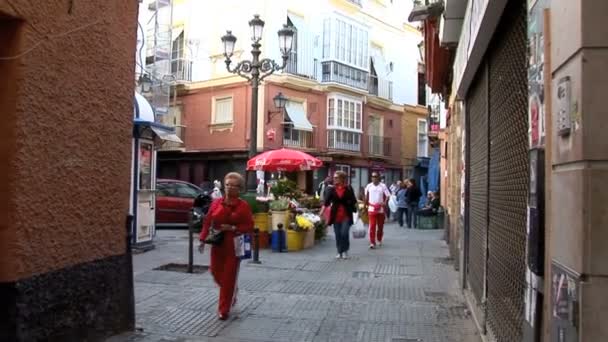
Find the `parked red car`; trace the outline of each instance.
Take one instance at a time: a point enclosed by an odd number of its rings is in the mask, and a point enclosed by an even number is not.
[[[197,186],[190,183],[178,180],[162,179],[158,179],[156,185],[157,190],[156,197],[156,227],[187,227],[190,213],[195,199],[203,191]]]

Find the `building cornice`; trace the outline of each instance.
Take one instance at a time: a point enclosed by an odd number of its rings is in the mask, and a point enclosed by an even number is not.
[[[428,113],[428,108],[424,106],[420,106],[418,105],[414,106],[405,104],[407,105],[404,105],[404,112],[405,114],[409,114],[416,115],[422,117],[427,117]]]
[[[379,97],[372,95],[368,95],[366,99],[368,105],[374,108],[384,110],[389,110],[394,111],[400,114],[404,113],[404,106],[396,104],[389,100]]]

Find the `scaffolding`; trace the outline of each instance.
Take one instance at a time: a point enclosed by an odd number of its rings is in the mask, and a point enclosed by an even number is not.
[[[173,9],[172,0],[151,0],[147,9],[151,12],[150,20],[146,36],[148,43],[146,54],[146,69],[149,74],[152,81],[151,90],[147,97],[155,111],[156,116],[156,121],[160,121],[160,117],[169,113],[171,97],[171,88],[174,82],[174,77],[171,71],[172,45],[172,27]]]

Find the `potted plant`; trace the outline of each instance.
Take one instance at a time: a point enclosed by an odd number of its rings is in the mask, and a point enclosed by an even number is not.
[[[272,230],[277,230],[278,223],[282,223],[285,230],[288,226],[289,222],[289,199],[285,198],[279,198],[270,202],[269,206],[271,213],[271,220]]]
[[[309,214],[305,214],[301,215],[296,215],[296,225],[297,229],[296,230],[304,233],[303,248],[309,248],[314,246],[314,239],[315,235],[314,222],[313,223],[314,218]]]
[[[270,189],[270,191],[275,198],[279,198],[284,197],[295,199],[301,197],[301,191],[297,188],[297,184],[295,182],[285,178],[282,178],[275,182]]]

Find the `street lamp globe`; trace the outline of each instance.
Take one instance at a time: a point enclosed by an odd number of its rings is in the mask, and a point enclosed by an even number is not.
[[[264,24],[265,24],[263,20],[260,19],[260,16],[256,14],[253,19],[249,21],[249,25],[252,31],[252,41],[257,42],[261,40],[263,31]]]
[[[221,40],[224,46],[224,56],[229,59],[233,55],[237,38],[234,36],[230,30],[229,29],[225,35],[221,37]]]
[[[283,25],[283,28],[278,31],[279,43],[279,45],[282,55],[285,56],[289,55],[292,49],[293,39],[294,34],[295,34],[294,30],[290,27],[286,25]]]
[[[275,107],[280,110],[284,109],[287,101],[287,99],[280,91],[273,99]]]

